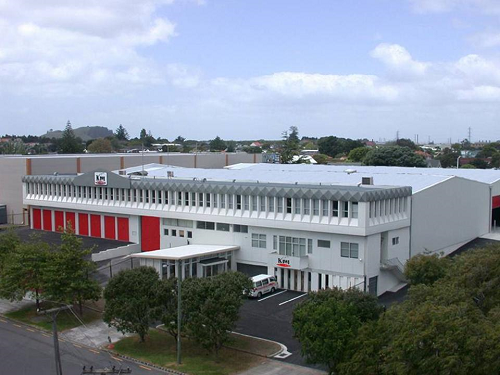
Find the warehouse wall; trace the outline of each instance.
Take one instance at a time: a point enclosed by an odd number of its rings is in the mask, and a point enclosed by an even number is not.
[[[489,232],[490,202],[490,192],[489,185],[482,183],[457,177],[452,177],[448,180],[415,193],[412,198],[411,239],[411,250],[412,256],[426,251],[435,252],[445,251],[447,254],[455,249],[450,245],[458,245],[464,242],[469,241]]]
[[[24,158],[7,158],[1,159],[0,168],[0,195],[0,204],[7,204],[7,215],[8,223],[12,223],[19,224],[23,222],[23,203],[22,184],[21,179],[26,173],[26,162]]]

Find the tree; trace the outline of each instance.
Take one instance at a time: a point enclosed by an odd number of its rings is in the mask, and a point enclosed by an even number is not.
[[[300,151],[300,145],[298,135],[298,128],[294,126],[290,126],[289,131],[282,131],[282,139],[281,146],[279,151],[280,155],[281,163],[286,164],[292,162],[294,156],[299,155]]]
[[[11,140],[1,145],[0,152],[0,153],[5,154],[14,154],[23,155],[27,153],[27,150],[25,145],[22,141],[18,140]]]
[[[412,150],[406,147],[394,146],[387,146],[374,149],[369,151],[363,161],[364,164],[378,166],[390,166],[413,167],[425,167],[426,165],[423,157],[414,153]]]
[[[460,155],[460,152],[449,148],[445,148],[442,154],[436,159],[440,160],[441,164],[443,168],[455,168],[457,164],[457,159]]]
[[[484,160],[479,158],[476,158],[472,160],[470,164],[474,166],[476,168],[481,169],[485,169],[489,167],[488,162]]]
[[[158,294],[159,276],[155,269],[150,267],[141,267],[128,270],[124,270],[120,272],[110,280],[104,291],[105,305],[105,310],[103,319],[109,326],[113,326],[119,331],[123,333],[138,333],[141,342],[145,342],[145,337],[149,329],[150,325],[154,323],[158,317],[158,302],[157,298]]]
[[[91,153],[109,153],[113,152],[113,148],[112,144],[110,140],[105,138],[100,138],[95,140],[88,146],[87,150]]]
[[[235,324],[239,316],[239,310],[243,302],[243,295],[242,291],[247,290],[251,287],[251,282],[247,276],[238,272],[228,272],[209,278],[198,278],[186,279],[183,285],[183,312],[186,316],[186,327],[190,335],[206,349],[215,353],[216,359],[222,345],[228,341],[230,331],[234,329]]]
[[[146,138],[147,134],[147,133],[146,129],[142,128],[144,129],[141,129],[140,134],[140,139],[142,140]]]
[[[73,130],[69,119],[63,132],[62,137],[59,142],[58,152],[64,154],[79,153],[83,153],[83,145],[80,139],[76,137]]]
[[[116,129],[115,134],[116,138],[121,141],[125,141],[129,139],[129,136],[127,130],[120,124],[118,128]]]
[[[177,143],[183,145],[183,144],[185,140],[185,138],[181,136],[178,136],[174,141],[174,143]]]
[[[362,146],[364,147],[358,147],[351,150],[348,155],[348,159],[354,162],[361,162],[365,158],[367,154],[370,150],[368,147]]]
[[[338,138],[334,136],[327,137],[323,137],[318,140],[318,144],[319,152],[327,155],[332,157],[343,156],[348,154],[352,150],[359,147],[363,147],[365,145],[359,140],[355,140],[347,138]]]
[[[177,342],[178,334],[177,326],[178,308],[178,278],[170,278],[166,279],[160,280],[158,286],[158,315],[168,333],[174,337]],[[186,319],[186,314],[182,314],[183,321],[182,322],[182,326],[184,326]]]
[[[27,293],[31,291],[35,291],[36,307],[40,309],[39,299],[39,295],[44,288],[43,273],[48,263],[51,262],[52,254],[49,250],[49,245],[39,240],[38,241],[21,243],[17,245],[15,250],[11,253],[6,262],[0,277],[0,297],[8,299],[12,301],[16,300],[21,301]]]
[[[330,159],[331,158],[326,155],[322,154],[317,154],[312,156],[315,161],[319,164],[328,164],[328,162]]]
[[[90,278],[90,274],[96,269],[95,265],[92,261],[85,259],[92,253],[91,249],[82,249],[82,239],[77,237],[71,228],[68,228],[61,236],[62,243],[53,256],[45,268],[43,278],[44,288],[43,295],[53,301],[64,303],[71,303],[79,305],[80,314],[83,314],[83,302],[87,300],[98,300],[101,295],[101,289],[97,281]]]
[[[217,135],[214,139],[209,142],[209,145],[210,151],[224,151],[226,148],[226,143],[218,136]]]
[[[402,147],[407,147],[414,151],[419,149],[419,148],[414,142],[409,139],[405,138],[401,138],[393,142],[388,142],[388,145],[394,145]]]
[[[0,278],[1,278],[5,262],[8,260],[11,255],[15,250],[20,243],[20,240],[17,234],[12,230],[8,230],[0,235]]]
[[[445,276],[449,263],[449,258],[441,257],[437,254],[429,255],[423,254],[419,254],[408,260],[405,265],[405,275],[411,285],[416,285],[420,284],[431,285],[436,281]]]
[[[145,147],[151,147],[153,142],[155,142],[155,138],[152,136],[151,132],[145,132],[147,131],[143,128],[140,132],[140,139],[142,143]]]
[[[326,365],[331,373],[335,372],[338,366],[346,357],[348,347],[356,337],[357,331],[363,323],[377,319],[382,310],[375,297],[364,293],[356,289],[349,289],[345,291],[335,288],[330,290],[324,290],[310,293],[308,299],[297,306],[294,311],[292,325],[295,335],[302,345],[302,353],[308,362]]]

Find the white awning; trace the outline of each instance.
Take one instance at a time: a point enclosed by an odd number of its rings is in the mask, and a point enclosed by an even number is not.
[[[212,255],[215,255],[230,251],[239,250],[240,246],[222,245],[211,245],[191,244],[193,245],[188,245],[157,250],[131,254],[130,257],[137,258],[169,260],[180,260]]]

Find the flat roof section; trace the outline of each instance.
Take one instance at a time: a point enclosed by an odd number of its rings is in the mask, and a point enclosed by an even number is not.
[[[210,245],[195,244],[191,245],[188,245],[158,250],[132,254],[129,257],[138,258],[168,260],[181,260],[204,256],[214,255],[225,252],[239,250],[240,246],[229,245],[231,246],[223,245]]]

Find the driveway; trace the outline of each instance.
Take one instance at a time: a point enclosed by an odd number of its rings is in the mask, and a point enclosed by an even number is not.
[[[245,334],[279,342],[285,345],[291,354],[285,358],[280,359],[280,361],[314,368],[316,367],[306,364],[300,353],[300,344],[293,336],[292,319],[293,311],[296,305],[307,298],[307,294],[300,292],[284,290],[279,290],[273,294],[268,294],[260,299],[249,299],[245,302],[240,311],[240,318],[237,324],[235,331]]]

